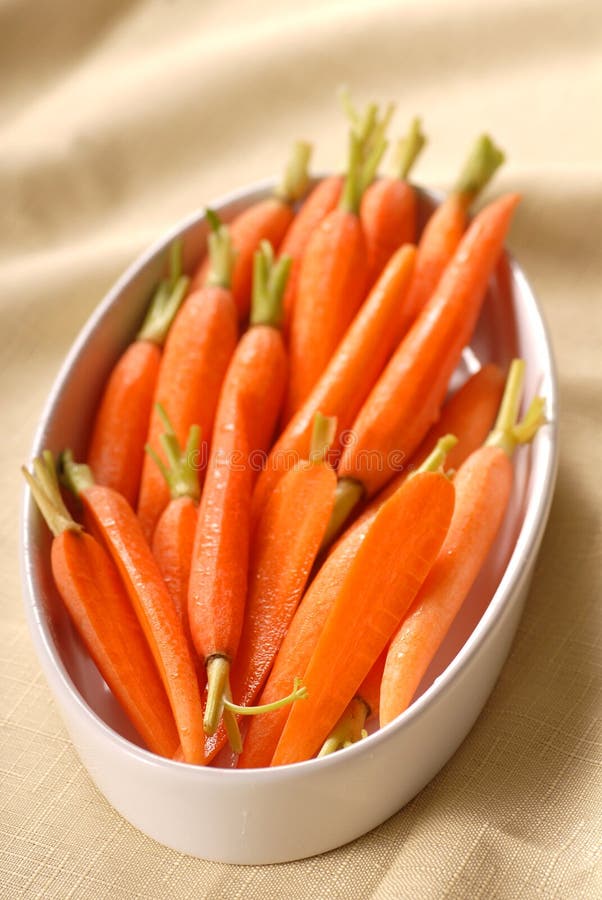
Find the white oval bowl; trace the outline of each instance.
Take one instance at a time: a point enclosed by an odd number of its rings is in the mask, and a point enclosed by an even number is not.
[[[74,744],[91,777],[110,803],[130,822],[161,843],[188,854],[229,863],[257,864],[289,861],[324,852],[364,834],[395,813],[428,783],[455,751],[472,726],[493,687],[507,655],[520,618],[551,503],[557,464],[556,412],[557,388],[550,341],[534,296],[518,264],[505,255],[489,292],[471,348],[465,354],[455,380],[488,360],[505,366],[514,355],[527,360],[526,397],[539,392],[546,397],[549,422],[530,446],[516,453],[514,489],[505,522],[485,567],[425,678],[411,707],[395,721],[349,749],[325,758],[272,769],[236,770],[197,767],[160,758],[143,749],[76,635],[53,585],[49,562],[50,536],[25,489],[21,529],[21,559],[27,619],[39,660]],[[199,211],[169,231],[128,269],[106,296],[77,338],[54,384],[33,444],[32,457],[46,447],[56,452],[69,445],[81,458],[96,404],[108,373],[140,323],[151,290],[163,271],[166,249],[176,236],[183,237],[185,266],[191,272],[205,245],[206,223]],[[249,204],[268,195],[275,184],[271,180],[229,195],[213,205],[226,221]],[[421,218],[439,197],[421,190]]]

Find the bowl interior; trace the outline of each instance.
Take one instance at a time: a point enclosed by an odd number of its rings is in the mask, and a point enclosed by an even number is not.
[[[32,452],[34,456],[45,446],[56,452],[70,445],[78,458],[84,457],[91,421],[104,383],[115,361],[136,332],[154,285],[162,273],[166,248],[176,235],[183,236],[185,270],[192,272],[203,254],[207,229],[201,212],[196,214],[167,234],[123,275],[86,325],[70,353],[53,388]],[[548,341],[535,300],[518,265],[506,255],[501,260],[487,296],[475,335],[453,378],[452,389],[456,389],[471,373],[490,360],[505,368],[513,357],[520,356],[527,360],[526,397],[531,397],[536,390],[548,397],[548,417],[554,422],[556,389]],[[50,536],[28,497],[25,509],[25,564],[32,588],[31,612],[45,642],[67,682],[108,726],[134,743],[143,746],[87,654],[64,609],[53,583],[49,565]],[[552,455],[553,434],[543,429],[532,447],[519,449],[515,459],[515,481],[509,509],[501,532],[479,577],[445,641],[421,683],[417,696],[427,691],[474,635],[475,629],[489,611],[498,586],[513,553],[521,553],[517,541],[525,526],[527,509],[545,488],[541,478],[541,454]],[[215,207],[226,222],[249,203],[265,195],[270,187],[266,184],[216,203]],[[420,220],[424,223],[436,200],[432,193],[420,191]]]

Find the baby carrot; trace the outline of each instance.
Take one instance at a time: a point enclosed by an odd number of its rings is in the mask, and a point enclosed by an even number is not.
[[[168,696],[178,731],[185,761],[197,764],[204,764],[201,702],[196,673],[182,625],[150,549],[144,538],[138,519],[125,499],[112,489],[95,484],[89,466],[74,463],[71,451],[65,451],[61,456],[63,477],[67,486],[80,497],[88,514],[92,517],[118,570],[150,648]]]
[[[455,478],[456,503],[449,531],[435,563],[389,648],[383,675],[380,704],[380,726],[388,724],[408,707],[423,676],[441,644],[469,591],[488,554],[505,514],[512,485],[512,467],[510,458],[516,446],[532,439],[543,421],[543,399],[535,398],[522,422],[516,423],[523,380],[524,363],[516,359],[511,366],[506,389],[497,422],[485,445],[477,450],[462,464]]]
[[[281,765],[307,759],[316,753],[389,640],[426,577],[444,540],[453,511],[454,486],[443,474],[431,472],[423,472],[408,480],[376,515],[339,589],[304,676],[308,694],[308,702],[293,706],[279,741],[271,765]]]
[[[360,216],[366,242],[369,270],[368,283],[373,284],[379,276],[393,253],[404,244],[415,243],[416,237],[418,202],[416,192],[407,179],[415,161],[425,144],[426,140],[421,130],[419,119],[414,119],[407,136],[398,142],[395,167],[392,177],[383,177],[376,180],[366,189],[361,202]]]
[[[298,460],[306,458],[309,451],[313,422],[318,411],[337,418],[339,435],[350,427],[361,406],[382,370],[393,348],[392,340],[393,324],[403,308],[407,289],[410,282],[415,256],[415,248],[406,246],[395,253],[350,326],[328,366],[302,407],[293,418],[274,445],[256,485],[253,497],[253,521],[257,523],[267,499],[284,472],[292,468]]]
[[[203,438],[199,461],[199,477],[204,469],[221,386],[238,338],[237,315],[229,287],[233,260],[233,254],[227,228],[220,225],[216,217],[212,217],[213,229],[209,239],[209,251],[212,267],[205,286],[189,295],[182,306],[167,337],[154,396],[147,441],[158,455],[162,452],[160,440],[163,425],[155,404],[160,403],[167,413],[179,442],[184,445],[191,425],[199,424]],[[159,516],[169,501],[169,488],[151,457],[144,460],[137,512],[146,538],[150,543]]]
[[[263,240],[278,249],[294,218],[294,204],[303,198],[309,185],[309,178],[307,170],[312,146],[299,140],[295,144],[282,182],[271,197],[253,204],[235,217],[229,226],[236,257],[232,278],[232,291],[240,319],[244,321],[248,318],[252,290],[254,254]],[[204,262],[193,279],[193,287],[203,285],[208,265]]]
[[[188,288],[188,279],[181,274],[181,245],[177,241],[171,248],[170,276],[160,283],[153,297],[145,319],[136,338],[127,348],[114,367],[104,390],[94,422],[88,453],[88,461],[98,483],[111,487],[121,493],[133,507],[136,503],[144,457],[144,446],[161,357],[161,351],[170,327]]]
[[[423,230],[418,247],[416,268],[408,298],[407,317],[400,325],[399,340],[403,336],[409,325],[431,297],[446,267],[452,258],[466,229],[470,208],[504,160],[504,155],[487,134],[478,138],[469,155],[454,188],[432,214]]]
[[[317,414],[315,424],[310,459],[301,463],[281,480],[271,496],[252,540],[249,573],[249,589],[241,638],[232,671],[231,683],[234,702],[244,706],[253,703],[265,679],[299,602],[320,546],[325,528],[333,507],[337,476],[325,459],[337,422]],[[225,736],[222,730],[206,742],[206,755],[210,759],[223,745]]]
[[[353,425],[355,441],[343,451],[338,471],[340,477],[334,515],[341,523],[364,492],[371,497],[391,478],[397,460],[411,457],[439,413],[451,375],[474,329],[491,275],[498,261],[513,212],[519,200],[518,194],[511,194],[496,200],[478,214],[467,231],[434,294],[397,349],[363,406]]]
[[[33,461],[34,476],[22,469],[33,496],[54,537],[51,549],[51,566],[55,583],[71,619],[87,650],[111,691],[150,750],[165,757],[172,757],[180,743],[167,696],[145,638],[114,564],[102,546],[73,520],[64,505],[60,493],[51,451],[44,451],[43,456]]]
[[[291,257],[292,263],[283,301],[283,333],[288,336],[292,314],[295,304],[301,260],[312,234],[328,214],[335,209],[339,201],[343,185],[343,178],[339,176],[330,176],[320,180],[308,195],[289,227],[279,248],[279,254]]]
[[[351,132],[348,170],[339,206],[325,217],[314,231],[307,245],[300,267],[294,311],[290,325],[289,341],[290,373],[284,421],[288,421],[301,406],[320,377],[361,303],[367,288],[368,270],[365,241],[359,213],[362,195],[373,179],[386,144],[383,135],[386,118],[361,137],[354,128]]]

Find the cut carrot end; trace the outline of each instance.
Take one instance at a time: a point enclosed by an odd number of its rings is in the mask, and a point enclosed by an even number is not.
[[[324,743],[318,754],[318,758],[323,757],[353,744],[366,737],[367,733],[364,726],[369,712],[369,707],[361,697],[355,697],[349,704],[345,712]]]
[[[340,478],[337,484],[334,507],[322,542],[321,549],[326,549],[338,535],[344,524],[364,493],[364,489],[361,483],[351,478]]]
[[[37,458],[33,461],[34,475],[30,473],[25,466],[20,468],[32,493],[35,502],[54,537],[68,530],[79,532],[83,530],[81,525],[73,520],[64,504],[61,495],[52,453],[46,449],[42,456]]]
[[[226,657],[217,655],[209,658],[207,662],[207,700],[203,724],[206,736],[212,736],[215,732],[222,717],[226,695],[229,688],[229,680],[230,662]]]

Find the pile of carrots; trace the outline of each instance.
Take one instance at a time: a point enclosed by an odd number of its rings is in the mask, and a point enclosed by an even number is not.
[[[68,448],[56,458],[47,450],[23,474],[52,533],[51,564],[57,589],[88,652],[149,751],[196,765],[270,766],[297,762],[344,748],[366,735],[366,727],[385,726],[406,710],[491,549],[508,505],[513,479],[511,457],[517,446],[531,440],[544,420],[544,401],[536,396],[520,418],[525,363],[515,359],[506,375],[494,364],[485,365],[450,396],[450,380],[473,333],[519,197],[512,193],[491,201],[470,220],[471,207],[504,158],[487,135],[477,140],[455,186],[418,232],[418,195],[407,176],[426,142],[417,119],[397,147],[393,174],[378,177],[392,112],[371,105],[361,113],[345,98],[350,124],[347,172],[312,182],[308,175],[309,144],[296,143],[281,185],[267,198],[248,207],[227,224],[207,210],[208,237],[197,272],[183,274],[181,244],[172,246],[166,276],[157,287],[140,330],[112,370],[96,413],[85,462],[77,462]],[[66,506],[64,489],[78,499]]]

